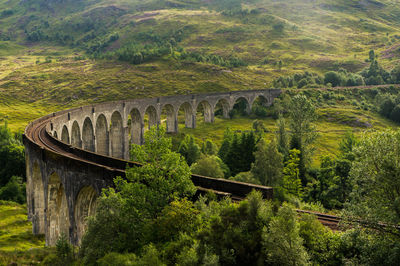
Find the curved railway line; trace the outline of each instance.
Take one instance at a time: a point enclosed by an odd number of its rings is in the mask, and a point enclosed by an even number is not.
[[[50,118],[45,120],[38,123],[34,123],[26,129],[25,136],[30,139],[39,146],[43,149],[47,149],[53,152],[69,158],[74,159],[85,162],[85,163],[92,164],[107,168],[113,171],[118,172],[122,174],[125,172],[125,168],[119,167],[115,168],[111,168],[110,166],[98,164],[96,161],[87,160],[84,156],[80,156],[75,152],[71,152],[69,149],[76,150],[76,148],[69,146],[67,150],[65,145],[59,145],[63,143],[57,143],[51,135],[47,132],[46,127],[50,120]],[[301,210],[295,210],[300,214],[310,214],[315,215],[320,222],[324,225],[334,230],[338,229],[339,222],[341,221],[340,217],[321,213]],[[220,197],[231,197],[233,201],[240,201],[246,198],[242,195],[240,196],[231,194],[226,192],[204,187],[197,186],[198,190],[204,193],[208,192],[212,192],[216,194]],[[112,160],[117,160],[121,162],[121,166],[126,164],[135,165],[140,165],[136,163],[110,157],[108,158]],[[84,151],[80,150],[80,152],[89,153],[88,151]],[[195,178],[199,176],[193,175]],[[254,187],[257,189],[257,186]]]

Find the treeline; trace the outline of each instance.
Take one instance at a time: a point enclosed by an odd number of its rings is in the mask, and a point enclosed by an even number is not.
[[[0,125],[0,200],[13,201],[22,204],[26,202],[26,195],[25,183],[26,179],[25,174],[25,158],[24,147],[22,144],[22,135],[13,135],[5,123],[4,125]]]
[[[374,227],[371,231],[366,223],[362,229],[353,224],[351,229],[334,232],[321,225],[312,215],[298,215],[292,205],[276,201],[264,201],[258,192],[251,192],[245,200],[239,203],[233,203],[229,199],[217,200],[213,194],[207,194],[194,201],[189,200],[195,192],[195,188],[190,180],[190,169],[183,157],[171,150],[172,146],[171,140],[164,136],[166,130],[153,128],[145,133],[145,145],[133,145],[131,159],[142,163],[144,167],[127,168],[127,179],[115,178],[115,188],[107,188],[98,200],[96,214],[88,220],[88,229],[84,236],[78,253],[74,253],[64,236],[57,242],[57,254],[50,255],[44,260],[45,265],[59,264],[64,265],[78,264],[91,265],[292,265],[340,265],[344,264],[397,265],[400,261],[400,243],[397,229],[389,227]],[[396,222],[400,217],[396,210],[396,204],[392,199],[400,196],[398,192],[392,195],[379,194],[381,188],[399,184],[399,180],[392,175],[396,170],[391,167],[396,163],[387,159],[400,156],[395,154],[400,144],[399,132],[379,132],[366,136],[355,145],[350,157],[353,162],[350,172],[353,183],[359,185],[352,188],[348,202],[345,206],[344,218],[361,217],[373,225],[372,217],[389,225]],[[275,159],[285,161],[283,177],[295,175],[300,176],[296,167],[300,162],[300,150],[291,149],[285,159],[283,153]],[[215,154],[217,148],[209,143],[202,146],[202,152]],[[321,172],[332,172],[330,163],[325,162]],[[282,141],[279,137],[277,143],[266,145],[278,147]],[[344,142],[343,147],[347,154],[349,142]],[[289,191],[300,184],[290,184]],[[191,154],[191,149],[186,145],[185,151]],[[264,163],[264,159],[270,157],[264,157],[257,163]],[[263,153],[263,149],[257,148],[257,152]],[[377,154],[374,158],[370,158],[373,153]],[[369,209],[370,204],[377,208]]]
[[[322,76],[316,73],[309,72],[297,73],[291,76],[283,76],[276,79],[273,82],[274,87],[279,88],[317,88],[323,86],[332,87],[336,87],[340,86],[344,87],[355,86],[374,85],[395,84],[400,84],[400,66],[397,66],[389,72],[380,66],[373,50],[370,51],[370,66],[359,73],[352,73],[342,68],[337,71],[328,71]]]

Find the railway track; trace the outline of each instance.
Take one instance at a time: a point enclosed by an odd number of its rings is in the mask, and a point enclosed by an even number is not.
[[[317,218],[323,225],[328,227],[332,229],[333,230],[338,230],[339,228],[339,224],[341,220],[341,218],[337,216],[331,215],[326,214],[317,212],[301,210],[295,210],[300,214],[308,214],[315,215]]]
[[[46,149],[63,156],[82,161],[86,163],[98,165],[103,167],[110,168],[109,166],[102,165],[96,162],[87,159],[82,156],[79,156],[75,153],[70,151],[64,147],[56,144],[54,142],[51,138],[52,138],[46,130],[46,125],[49,123],[50,119],[47,119],[40,122],[37,122],[28,129],[25,133],[26,136],[31,139],[39,146],[43,149]],[[300,210],[295,210],[299,213],[305,213],[309,214],[316,215],[317,219],[324,225],[334,230],[338,230],[338,225],[341,219],[339,217],[315,212]],[[198,186],[198,190],[201,192],[206,192],[213,191],[217,196],[224,197],[231,197],[234,202],[244,201],[245,197],[236,195],[222,191],[205,188]],[[126,164],[122,167],[112,168],[115,172],[124,172]],[[109,158],[115,161],[115,158]]]

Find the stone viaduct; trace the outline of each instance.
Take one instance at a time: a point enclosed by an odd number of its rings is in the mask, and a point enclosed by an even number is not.
[[[151,126],[165,123],[168,132],[178,132],[178,120],[182,118],[186,127],[195,128],[197,118],[202,117],[206,123],[213,123],[216,110],[227,119],[235,103],[242,102],[247,112],[251,112],[252,106],[256,100],[269,107],[275,98],[280,95],[281,90],[251,90],[209,94],[172,96],[146,99],[137,99],[103,103],[57,112],[38,119],[28,125],[25,131],[24,138],[27,172],[27,196],[28,218],[33,222],[33,234],[45,234],[46,245],[53,245],[63,232],[73,244],[78,245],[84,232],[86,224],[85,219],[95,211],[96,199],[102,189],[113,185],[113,179],[117,176],[125,176],[126,165],[139,165],[128,161],[130,143],[142,144],[144,131]],[[221,179],[192,175],[192,180],[200,193],[211,190],[220,196],[230,196],[235,199],[241,199],[253,189],[259,189],[267,199],[272,197],[272,188]]]

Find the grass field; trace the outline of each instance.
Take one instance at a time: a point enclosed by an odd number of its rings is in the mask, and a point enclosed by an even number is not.
[[[0,265],[10,265],[13,263],[18,263],[15,265],[29,265],[36,264],[44,258],[50,251],[52,249],[44,248],[44,236],[34,236],[32,233],[32,224],[27,220],[26,207],[25,205],[20,205],[16,203],[0,201]]]

